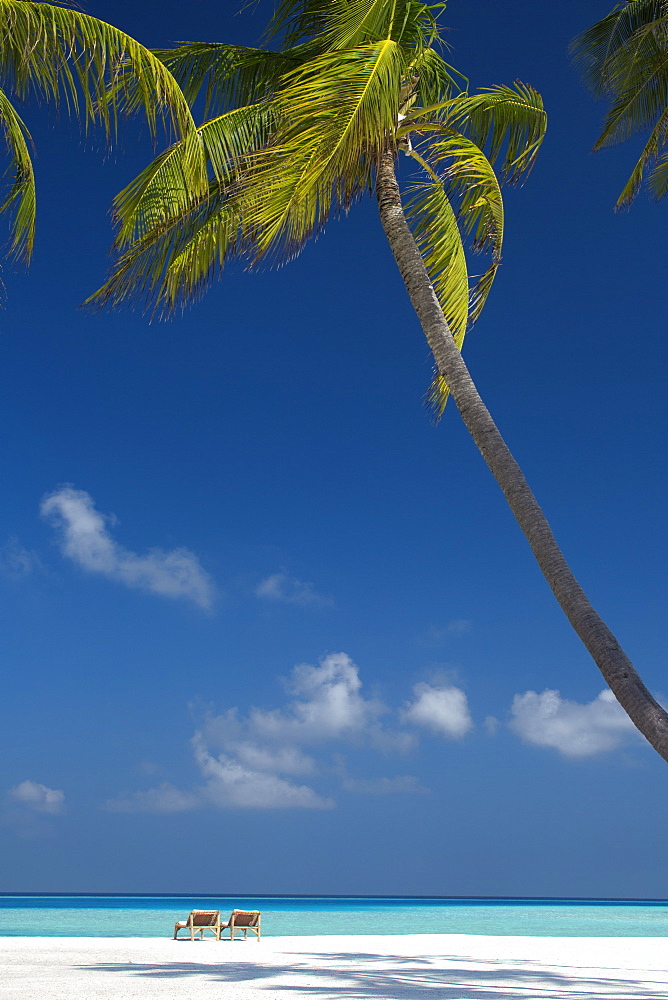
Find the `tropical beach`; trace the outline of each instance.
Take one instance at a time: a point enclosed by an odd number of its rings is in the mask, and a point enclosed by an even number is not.
[[[668,961],[665,938],[548,938],[410,934],[398,936],[351,935],[264,938],[259,942],[176,941],[136,938],[12,938],[4,939],[0,961],[0,996],[11,1000],[34,995],[49,1000],[86,1000],[95,995],[110,1000],[171,1000],[180,995],[199,1000],[217,1000],[222,994],[230,1000],[257,1000],[288,995],[299,1000],[422,1000],[477,1000],[481,998],[547,1000],[659,1000],[668,994]]]
[[[668,191],[668,0],[565,0],[551,7],[528,0],[257,0],[222,3],[0,0],[0,297],[0,665],[0,1000],[665,1000],[668,995],[668,704],[665,679],[666,455],[665,217]]]
[[[5,897],[0,898],[0,934],[4,934],[0,972],[0,997],[38,995],[53,1000],[79,1000],[92,995],[116,999],[173,997],[180,991],[198,1000],[218,997],[222,988],[232,1000],[254,1000],[287,992],[301,1000],[309,997],[395,1000],[440,997],[465,1000],[486,996],[502,998],[633,998],[637,1000],[665,997],[668,986],[668,903],[661,901],[474,900],[246,897],[243,906],[264,906],[261,939],[221,936],[169,939],[171,918],[192,901],[186,897]],[[228,899],[199,897],[199,906],[221,906],[222,921],[227,920]]]

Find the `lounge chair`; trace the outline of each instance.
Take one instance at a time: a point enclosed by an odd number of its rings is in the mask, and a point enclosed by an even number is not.
[[[246,939],[249,930],[256,935],[258,941],[260,940],[261,932],[261,911],[244,911],[234,909],[227,923],[220,925],[221,937],[223,929],[229,929],[230,933],[230,939],[233,941],[236,931],[243,931],[244,939]]]
[[[205,930],[210,930],[218,941],[220,938],[221,926],[220,915],[220,911],[205,911],[193,910],[189,915],[186,921],[180,921],[175,923],[174,934],[175,941],[179,931],[183,929],[190,931],[190,940],[194,940],[195,934],[199,932],[201,940],[203,939]]]

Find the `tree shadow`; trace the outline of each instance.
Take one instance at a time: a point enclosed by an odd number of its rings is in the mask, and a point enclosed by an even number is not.
[[[124,973],[128,975],[164,979],[191,979],[195,977],[222,984],[257,983],[258,990],[277,996],[285,992],[297,992],[304,997],[356,1000],[452,1000],[515,1000],[539,998],[550,1000],[667,1000],[668,984],[637,975],[627,978],[595,976],[583,969],[581,976],[573,966],[562,966],[563,971],[544,967],[533,960],[523,962],[517,959],[494,962],[484,961],[484,965],[497,964],[497,968],[477,968],[481,959],[471,959],[468,966],[462,956],[392,956],[369,953],[349,953],[307,952],[294,954],[293,960],[276,962],[250,958],[240,963],[231,958],[221,962],[113,963],[79,966],[82,970]],[[452,965],[446,969],[440,967],[444,959]]]

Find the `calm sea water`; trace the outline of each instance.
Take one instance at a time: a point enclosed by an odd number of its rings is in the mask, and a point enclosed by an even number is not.
[[[395,934],[420,933],[540,936],[628,936],[641,937],[668,936],[668,901],[464,898],[376,897],[177,896],[87,895],[20,895],[0,894],[0,936],[171,937],[175,920],[185,919],[191,909],[219,909],[227,915],[233,908],[262,910],[263,935]]]

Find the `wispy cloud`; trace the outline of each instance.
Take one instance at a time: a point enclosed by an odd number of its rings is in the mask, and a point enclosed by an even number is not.
[[[344,756],[337,753],[334,759],[334,771],[341,780],[341,787],[345,791],[363,795],[380,796],[399,794],[427,794],[431,791],[421,784],[414,775],[401,775],[390,777],[385,776],[372,778],[356,777],[349,774]]]
[[[378,727],[380,718],[389,711],[378,699],[365,697],[362,692],[362,683],[357,666],[346,653],[335,653],[327,656],[316,666],[305,664],[296,665],[287,688],[295,697],[286,709],[263,710],[253,707],[248,718],[248,732],[256,739],[275,744],[315,744],[349,735],[366,736]]]
[[[36,553],[24,547],[16,536],[11,535],[4,545],[0,546],[0,574],[7,579],[16,581],[24,579],[43,568],[40,560]]]
[[[54,815],[63,812],[65,804],[65,796],[62,790],[53,789],[32,780],[24,780],[15,787],[9,790],[8,795],[14,802],[19,803],[26,808],[35,812],[46,813]]]
[[[108,811],[119,812],[136,812],[173,813],[187,811],[197,808],[201,803],[199,797],[191,793],[182,791],[167,781],[157,787],[146,791],[141,791],[107,801],[104,806]]]
[[[261,762],[265,767],[249,767],[238,757],[222,753],[216,756],[209,751],[202,735],[198,734],[193,741],[196,760],[206,780],[202,793],[204,798],[212,804],[221,808],[264,809],[329,809],[335,805],[331,798],[320,795],[311,787],[281,776],[277,772],[282,769],[280,756],[274,757],[266,756]]]
[[[444,624],[436,625],[432,624],[427,630],[421,641],[426,645],[431,646],[436,646],[441,645],[449,639],[466,635],[472,631],[473,623],[471,619],[461,618],[455,618]]]
[[[416,744],[415,734],[385,723],[390,711],[378,698],[365,696],[357,665],[344,653],[332,653],[315,665],[301,664],[294,668],[287,686],[291,699],[284,707],[268,708],[253,707],[243,716],[236,707],[205,718],[192,739],[194,759],[204,783],[185,793],[168,784],[107,803],[107,807],[118,811],[147,810],[158,812],[210,806],[228,809],[329,809],[335,804],[330,793],[318,790],[314,785],[336,776],[345,789],[363,794],[415,793],[424,791],[414,777],[405,775],[376,779],[352,778],[337,768],[332,769],[329,754],[341,747],[364,748],[365,753],[405,752]]]
[[[59,534],[63,554],[89,572],[101,574],[131,587],[171,598],[182,598],[193,602],[203,608],[209,608],[213,602],[214,590],[212,580],[201,566],[196,556],[185,547],[167,551],[154,547],[141,556],[124,548],[111,537],[107,525],[112,519],[104,516],[96,510],[92,497],[86,492],[67,485],[44,497],[41,506],[41,514],[53,523]]]
[[[595,755],[616,749],[622,744],[638,737],[638,732],[609,689],[605,689],[592,701],[584,704],[562,698],[559,691],[547,689],[540,694],[530,691],[515,696],[511,709],[512,717],[510,728],[526,743],[554,749],[566,757],[579,758]]]
[[[433,685],[422,682],[413,687],[414,698],[407,705],[403,712],[404,721],[427,728],[434,732],[451,739],[460,739],[472,729],[473,725],[465,692],[459,688],[452,685]]]
[[[282,571],[267,577],[260,582],[255,589],[255,595],[259,598],[281,603],[296,605],[304,607],[312,606],[317,607],[333,606],[333,598],[318,593],[311,582],[302,581]]]

